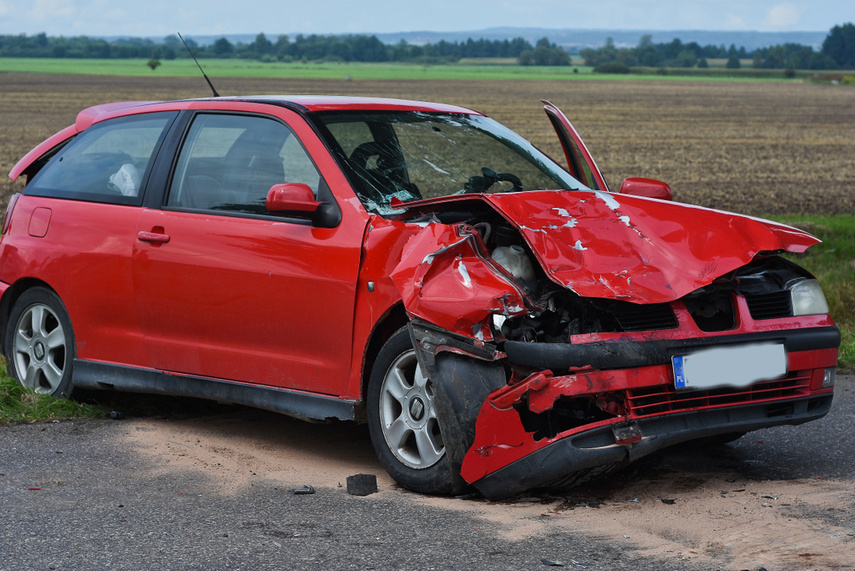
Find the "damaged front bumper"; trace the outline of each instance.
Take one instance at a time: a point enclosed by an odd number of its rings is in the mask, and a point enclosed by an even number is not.
[[[798,424],[820,418],[830,410],[832,394],[821,395],[739,406],[734,406],[660,415],[628,421],[622,420],[557,437],[544,446],[489,473],[484,473],[481,460],[490,456],[496,445],[479,446],[465,464],[464,479],[477,478],[472,483],[478,491],[488,499],[500,499],[535,488],[563,488],[589,480],[604,470],[618,468],[663,448],[691,440],[731,433],[739,433],[784,424]],[[492,464],[506,463],[507,459]]]
[[[419,360],[434,384],[447,454],[463,479],[489,499],[498,499],[536,488],[565,488],[627,464],[663,448],[686,441],[788,424],[798,424],[822,417],[830,408],[840,335],[835,326],[687,339],[646,340],[632,337],[581,344],[506,342],[500,346],[464,338],[417,320],[410,325]],[[702,390],[677,390],[671,358],[710,346],[747,346],[765,343],[782,344],[786,353],[786,375],[737,387],[720,386]]]

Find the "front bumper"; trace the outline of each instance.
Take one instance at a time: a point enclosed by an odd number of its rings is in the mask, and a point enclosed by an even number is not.
[[[831,393],[819,396],[776,402],[689,412],[641,419],[615,425],[600,426],[556,441],[528,455],[473,482],[474,487],[488,499],[495,500],[511,496],[535,488],[562,488],[595,475],[596,470],[617,468],[669,446],[696,439],[724,434],[744,432],[785,424],[796,425],[820,418],[828,412],[833,398]],[[631,444],[621,445],[615,441],[628,425],[642,435],[640,440]]]
[[[702,438],[787,424],[798,424],[822,417],[829,410],[834,388],[825,384],[827,374],[836,367],[840,330],[826,322],[811,327],[747,332],[730,335],[659,339],[630,336],[582,344],[561,344],[505,342],[502,352],[489,343],[467,349],[465,341],[415,322],[411,325],[420,361],[435,385],[440,407],[447,403],[439,418],[454,418],[454,424],[442,426],[447,451],[463,479],[491,499],[507,497],[529,489],[567,487],[671,445]],[[756,343],[781,343],[786,350],[787,376],[740,387],[717,387],[704,390],[676,390],[671,357],[705,347]],[[521,380],[504,381],[506,369],[529,375]]]

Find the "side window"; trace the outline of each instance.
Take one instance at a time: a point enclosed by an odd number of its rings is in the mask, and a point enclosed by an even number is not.
[[[271,119],[244,115],[200,114],[193,121],[181,150],[167,199],[167,206],[181,208],[255,214],[267,214],[265,203],[268,191],[273,185],[288,182],[306,183],[317,194],[320,178],[319,172],[294,133],[286,125]]]
[[[175,117],[177,113],[153,113],[138,116],[115,119],[96,124],[79,134],[45,165],[27,186],[26,194],[122,204],[140,204],[142,186],[156,150],[159,146],[167,128]]]

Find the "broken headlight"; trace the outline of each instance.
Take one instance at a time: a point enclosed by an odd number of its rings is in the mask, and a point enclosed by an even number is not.
[[[827,314],[829,310],[827,302],[820,285],[815,279],[803,279],[790,283],[788,286],[792,300],[793,314],[796,316],[822,314]]]

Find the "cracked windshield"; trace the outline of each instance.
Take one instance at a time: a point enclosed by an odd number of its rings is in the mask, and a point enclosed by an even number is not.
[[[368,210],[383,215],[399,212],[398,203],[465,193],[513,192],[549,189],[577,190],[586,188],[552,160],[526,141],[494,121],[481,116],[404,112],[366,113],[317,113],[315,117],[357,190],[360,199]]]

